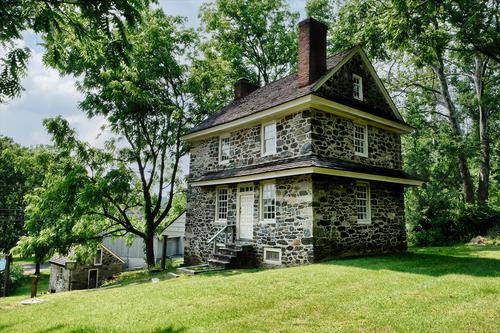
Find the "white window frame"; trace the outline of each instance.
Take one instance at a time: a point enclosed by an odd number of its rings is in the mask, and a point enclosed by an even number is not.
[[[263,253],[263,259],[264,263],[276,265],[281,265],[282,263],[282,252],[281,248],[275,248],[265,247]],[[278,261],[266,259],[266,255],[268,251],[273,252],[278,252],[279,256],[279,257]]]
[[[228,187],[226,186],[217,186],[216,188],[215,213],[215,221],[216,223],[225,224],[227,223],[227,218],[229,211],[229,198],[230,192]],[[219,191],[221,190],[226,190],[227,192],[227,196],[226,200],[227,204],[226,218],[224,219],[219,218]]]
[[[353,146],[355,156],[368,157],[368,128],[367,124],[358,122],[354,122],[353,125]],[[356,139],[357,141],[356,135],[357,127],[363,128],[363,134],[364,138],[363,143],[363,148],[364,152],[360,152],[356,151]]]
[[[276,184],[274,180],[270,181],[264,181],[260,183],[259,204],[260,210],[259,208],[260,214],[260,221],[264,223],[275,223],[276,221],[277,207],[277,197]],[[274,187],[274,218],[270,219],[271,218],[264,218],[264,189],[265,185],[273,185]]]
[[[219,164],[228,164],[231,156],[231,149],[230,140],[229,140],[228,144],[229,146],[229,150],[228,155],[226,160],[222,160],[222,143],[224,139],[230,139],[230,135],[229,132],[228,134],[224,134],[219,136],[219,154],[218,158]]]
[[[276,154],[277,138],[277,136],[276,121],[270,121],[272,122],[263,123],[261,127],[261,152],[262,156],[268,156]],[[266,151],[265,146],[266,148],[265,133],[265,128],[271,125],[274,126],[275,137],[274,138],[274,145],[272,150],[268,151]]]
[[[353,98],[357,99],[358,100],[363,101],[363,82],[362,77],[356,74],[352,74],[353,88]],[[355,94],[356,90],[356,86],[358,89],[358,96]]]
[[[94,257],[94,266],[98,266],[102,265],[103,251],[102,249],[98,249],[95,251],[97,251],[96,255]],[[97,261],[98,256],[97,252],[98,254],[100,251],[100,254],[99,261]]]
[[[371,198],[370,183],[366,182],[357,181],[355,185],[356,186],[355,191],[355,199],[356,219],[358,224],[371,224]],[[366,219],[359,219],[358,216],[358,186],[362,186],[366,188]]]

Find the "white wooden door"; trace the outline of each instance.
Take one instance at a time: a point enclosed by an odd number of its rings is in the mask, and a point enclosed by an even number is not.
[[[253,239],[253,210],[254,198],[253,194],[239,194],[239,221],[238,225],[239,229],[239,239]]]

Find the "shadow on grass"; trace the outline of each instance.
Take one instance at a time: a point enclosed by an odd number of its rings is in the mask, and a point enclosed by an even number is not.
[[[59,332],[61,331],[73,333],[78,333],[101,332],[115,332],[119,333],[138,332],[142,332],[137,330],[137,327],[132,327],[128,330],[124,330],[122,331],[114,329],[107,329],[103,327],[82,326],[78,327],[70,327],[60,324],[38,331],[39,333],[46,332]],[[170,327],[154,329],[153,330],[149,330],[146,332],[157,333],[181,333],[185,332],[185,328],[175,328],[170,326]]]
[[[322,262],[323,265],[349,266],[373,270],[388,270],[407,273],[434,276],[440,276],[452,274],[466,275],[482,277],[500,277],[500,260],[489,258],[467,257],[453,256],[444,254],[424,253],[417,253],[410,252],[402,254],[388,255],[351,259],[345,259]]]

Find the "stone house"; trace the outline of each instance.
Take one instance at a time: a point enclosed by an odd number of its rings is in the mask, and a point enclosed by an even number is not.
[[[236,83],[234,101],[206,119],[183,137],[190,147],[190,169],[187,204],[185,263],[209,262],[214,265],[239,267],[257,265],[300,265],[335,257],[405,251],[407,246],[404,216],[404,187],[421,185],[422,181],[402,171],[401,135],[412,131],[412,127],[405,123],[363,50],[359,46],[326,57],[326,26],[310,17],[299,24],[299,53],[298,72],[259,88],[243,78]]]
[[[72,255],[64,256],[54,257],[49,260],[50,267],[49,290],[51,293],[81,289],[91,289],[96,288],[101,285],[104,281],[122,272],[124,263],[122,259],[110,250],[104,246],[100,246],[97,251],[91,263],[81,263],[74,260]]]

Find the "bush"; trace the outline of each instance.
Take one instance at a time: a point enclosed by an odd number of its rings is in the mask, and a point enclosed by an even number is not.
[[[488,231],[498,227],[500,219],[500,211],[487,205],[461,205],[454,208],[449,208],[446,202],[436,201],[423,210],[420,218],[414,220],[410,228],[410,239],[417,245],[429,246],[432,245],[448,245],[461,242],[467,242],[472,238],[479,235],[486,236]]]
[[[10,274],[11,288],[15,288],[19,287],[22,283],[22,282],[25,277],[23,273],[24,271],[22,266],[18,264],[14,263],[12,263],[10,267]]]

